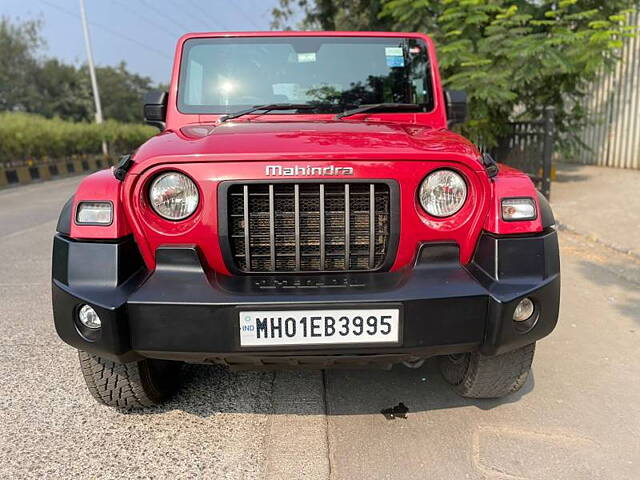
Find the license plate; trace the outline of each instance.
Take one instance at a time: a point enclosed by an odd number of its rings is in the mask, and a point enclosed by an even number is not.
[[[365,309],[319,310],[271,311],[240,311],[239,316],[240,346],[307,345],[324,345],[388,343],[399,343],[400,318],[399,309],[394,309]]]

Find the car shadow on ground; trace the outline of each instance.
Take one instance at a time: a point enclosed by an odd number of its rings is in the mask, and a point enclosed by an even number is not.
[[[409,415],[413,412],[425,412],[471,406],[484,410],[489,410],[504,404],[515,402],[532,390],[535,383],[533,373],[531,373],[525,385],[519,392],[501,399],[469,399],[461,397],[441,378],[437,364],[439,359],[430,359],[422,368],[410,369],[399,364],[389,371],[365,371],[361,370],[329,371],[326,376],[328,413],[334,415],[351,415],[379,413],[384,409],[392,407],[402,402],[409,410]]]
[[[582,173],[577,173],[585,166],[578,164],[556,163],[554,165],[556,169],[556,175],[553,182],[563,183],[572,182],[578,182],[587,180],[591,177],[589,175]]]
[[[640,283],[638,280],[640,277],[640,268],[635,260],[630,259],[624,266],[617,265],[611,266],[585,260],[579,262],[583,277],[595,283],[600,287],[615,286],[626,290],[629,295],[626,299],[623,299],[612,296],[607,296],[607,302],[621,314],[640,324]],[[598,272],[594,276],[594,270]]]
[[[534,384],[533,371],[522,389],[518,392],[502,399],[481,400],[461,398],[439,375],[436,359],[430,359],[419,369],[410,369],[402,365],[396,365],[390,370],[362,369],[358,370],[336,369],[323,370],[249,371],[232,372],[222,366],[184,365],[184,380],[181,391],[163,406],[138,412],[142,414],[162,413],[174,410],[179,410],[201,417],[223,414],[243,413],[262,414],[329,415],[345,415],[382,414],[383,410],[395,407],[401,403],[408,408],[408,418],[413,413],[472,406],[484,410],[490,410],[500,405],[515,402],[533,390]],[[286,389],[295,393],[275,400],[274,386],[278,381],[286,382]]]

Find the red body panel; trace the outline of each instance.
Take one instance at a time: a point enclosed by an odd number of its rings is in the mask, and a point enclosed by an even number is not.
[[[307,163],[312,166],[352,166],[355,171],[354,178],[378,179],[392,179],[400,185],[400,242],[396,259],[392,269],[396,270],[412,263],[419,243],[426,241],[443,242],[455,242],[460,245],[462,261],[468,262],[472,254],[490,202],[490,185],[484,173],[472,170],[462,163],[433,161],[362,161],[358,162],[334,161],[316,161]],[[197,180],[203,201],[194,215],[183,222],[169,222],[158,217],[148,206],[146,188],[150,179],[168,166],[158,165],[127,183],[126,203],[132,207],[127,209],[127,214],[146,262],[152,268],[154,264],[154,253],[157,247],[168,244],[198,244],[209,267],[219,273],[228,273],[219,249],[217,191],[219,183],[224,180],[273,179],[265,176],[265,162],[240,162],[227,164],[197,163],[181,163],[177,168],[172,165],[170,169],[178,170]],[[451,167],[463,173],[470,184],[470,195],[461,211],[453,218],[439,219],[426,215],[417,203],[416,188],[428,172],[443,167]]]
[[[118,182],[108,170],[86,177],[76,192],[73,213],[80,200],[111,200],[114,204],[114,223],[108,227],[71,225],[72,238],[119,238],[132,232],[149,269],[155,269],[155,251],[159,246],[169,244],[193,244],[198,246],[208,269],[224,274],[229,272],[222,258],[218,237],[218,185],[223,180],[275,180],[265,174],[265,165],[353,166],[355,175],[331,178],[386,179],[396,181],[400,188],[400,240],[393,270],[412,265],[419,244],[423,242],[456,242],[460,247],[461,263],[470,262],[481,229],[503,235],[542,231],[540,218],[526,222],[504,222],[500,216],[500,201],[506,197],[533,197],[537,203],[537,195],[530,178],[516,170],[501,166],[498,176],[490,180],[480,160],[480,153],[471,142],[447,130],[444,102],[433,43],[425,35],[372,32],[261,32],[257,33],[191,34],[182,37],[178,43],[167,112],[167,130],[144,144],[135,154],[134,164],[123,183]],[[183,43],[190,38],[225,36],[271,36],[275,35],[318,36],[393,36],[420,37],[427,44],[431,62],[435,96],[435,109],[430,113],[392,114],[363,114],[335,121],[332,115],[251,115],[218,125],[216,115],[181,114],[176,107],[180,59]],[[200,203],[196,212],[185,221],[173,222],[162,219],[148,206],[148,185],[155,175],[164,170],[176,170],[186,173],[195,181],[200,191]],[[429,172],[442,167],[452,168],[462,173],[468,183],[468,197],[462,209],[451,217],[440,219],[427,215],[416,200],[419,184]],[[312,177],[320,181],[326,177]]]
[[[173,162],[284,160],[300,161],[315,160],[379,160],[422,159],[445,160],[456,157],[474,169],[483,169],[478,160],[480,154],[474,145],[462,137],[444,129],[435,129],[420,125],[359,121],[301,121],[291,122],[270,120],[257,122],[231,122],[211,127],[210,134],[200,138],[184,135],[185,129],[174,132],[168,131],[150,140],[137,151],[134,165],[128,174],[138,174],[155,164]]]
[[[520,171],[508,166],[499,164],[500,172],[493,180],[493,201],[484,228],[486,231],[501,235],[542,232],[542,224],[539,212],[541,212],[536,189],[530,179]],[[533,198],[536,204],[537,217],[533,220],[529,221],[525,221],[507,222],[502,220],[501,211],[501,202],[503,198],[513,198],[515,197],[526,197]]]
[[[102,170],[86,177],[79,186],[74,196],[70,233],[72,238],[81,239],[87,239],[100,238],[104,239],[119,238],[131,234],[131,229],[124,213],[124,206],[120,196],[122,188],[122,183],[115,178],[110,170]],[[113,220],[110,226],[100,226],[78,225],[75,221],[78,204],[82,201],[109,201],[114,205]]]

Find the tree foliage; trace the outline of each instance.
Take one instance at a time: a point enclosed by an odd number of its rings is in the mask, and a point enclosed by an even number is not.
[[[142,115],[143,95],[154,87],[150,78],[135,74],[128,71],[125,62],[121,62],[118,66],[114,67],[109,66],[96,68],[96,74],[99,84],[102,103],[103,115],[108,119],[113,119],[123,122],[129,122],[142,121]],[[85,78],[89,77],[88,67],[82,66],[81,73]]]
[[[55,117],[76,121],[93,120],[94,106],[90,82],[85,75],[81,75],[76,66],[64,64],[57,59],[48,59],[42,62],[30,82],[35,87],[35,91],[26,99],[21,102],[15,102],[12,106],[11,110],[21,110],[40,114],[50,118]]]
[[[302,13],[302,19],[297,28],[308,30],[324,30],[328,31],[335,30],[387,30],[391,28],[393,23],[390,19],[380,16],[385,0],[280,0],[280,5],[272,10],[272,28],[277,29],[290,29],[289,21],[298,13]]]
[[[471,119],[463,129],[473,138],[492,145],[507,129],[508,122],[517,116],[522,119],[538,117],[545,106],[556,106],[556,121],[565,146],[571,145],[572,133],[583,125],[585,118],[579,102],[589,84],[602,69],[612,67],[618,59],[619,50],[625,37],[632,36],[637,27],[628,25],[631,8],[637,5],[637,0],[490,0],[356,0],[280,0],[280,7],[273,11],[274,27],[281,28],[299,11],[303,16],[300,27],[306,29],[334,29],[415,31],[429,33],[436,42],[443,80],[447,88],[467,90],[471,106]]]
[[[32,96],[37,93],[34,85],[30,81],[38,67],[38,63],[35,54],[42,44],[39,34],[40,23],[33,21],[29,21],[15,26],[2,16],[0,20],[0,111],[11,109],[14,105],[27,103]]]
[[[40,23],[36,21],[28,21],[18,24],[13,24],[6,18],[0,18],[0,111],[20,111],[39,114],[49,118],[54,117],[75,121],[94,121],[95,111],[89,73],[86,65],[78,66],[67,64],[55,58],[39,58],[38,53],[44,42],[40,35]],[[129,72],[123,61],[117,66],[102,66],[95,68],[99,87],[104,118],[124,122],[142,122],[142,100],[144,93],[154,87],[152,79]]]

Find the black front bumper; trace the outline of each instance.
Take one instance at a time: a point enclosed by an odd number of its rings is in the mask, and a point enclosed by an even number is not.
[[[500,238],[483,233],[472,264],[460,266],[457,246],[448,244],[426,244],[421,247],[415,267],[398,272],[324,275],[226,276],[205,273],[196,249],[189,246],[162,248],[156,252],[157,268],[153,273],[146,272],[132,237],[109,243],[79,242],[58,233],[54,240],[53,263],[53,306],[56,329],[61,338],[74,347],[122,362],[148,357],[189,361],[227,363],[233,365],[259,363],[313,363],[314,359],[355,362],[363,359],[400,360],[477,350],[489,355],[501,353],[535,341],[549,334],[557,323],[560,288],[558,248],[556,231],[549,229],[540,235]],[[365,308],[398,305],[402,311],[401,343],[396,346],[287,347],[250,349],[241,347],[239,341],[238,308],[266,307],[270,310],[299,308],[334,308],[338,307]],[[529,331],[516,327],[512,318],[517,302],[528,296],[535,302],[537,321]],[[95,308],[102,320],[102,327],[98,333],[88,331],[77,322],[77,311],[85,303]]]

